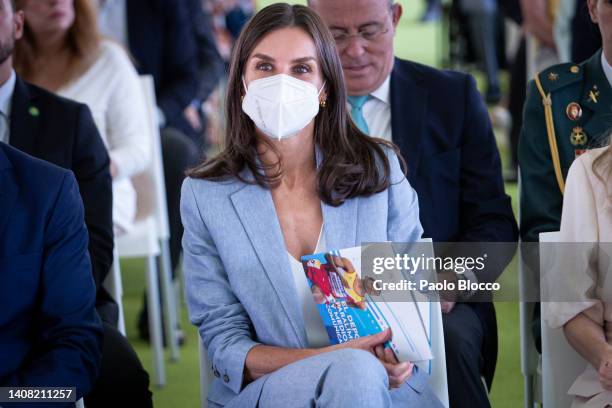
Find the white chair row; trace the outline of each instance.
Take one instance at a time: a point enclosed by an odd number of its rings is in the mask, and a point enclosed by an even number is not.
[[[120,311],[119,322],[119,329],[125,336],[125,321],[123,313],[121,275],[119,258],[146,258],[146,286],[150,339],[153,350],[153,364],[154,368],[153,383],[158,386],[162,386],[166,383],[162,334],[162,314],[160,308],[160,293],[159,282],[161,284],[165,322],[165,335],[170,347],[172,361],[179,360],[179,347],[176,332],[178,315],[176,298],[173,284],[169,248],[169,230],[160,136],[158,125],[154,86],[152,76],[141,76],[140,80],[146,103],[147,123],[143,124],[143,129],[148,135],[152,150],[151,163],[145,171],[133,179],[137,193],[138,207],[137,221],[133,229],[127,233],[115,238],[115,260],[112,272],[104,284],[118,303]]]
[[[566,393],[573,382],[585,368],[587,363],[569,344],[566,339],[562,328],[554,329],[550,328],[545,321],[546,307],[542,307],[541,340],[542,352],[541,357],[537,352],[534,345],[534,340],[531,330],[531,323],[533,316],[533,303],[521,302],[521,366],[525,381],[525,408],[533,408],[541,403],[544,408],[569,408],[572,403],[572,397]],[[559,232],[545,232],[539,235],[540,251],[540,267],[542,271],[557,268],[553,263],[555,259],[560,258],[553,252],[560,249],[554,243],[559,242]],[[527,277],[522,275],[527,272],[523,271],[519,274],[521,281],[526,281]],[[525,288],[521,288],[521,293],[526,293]]]

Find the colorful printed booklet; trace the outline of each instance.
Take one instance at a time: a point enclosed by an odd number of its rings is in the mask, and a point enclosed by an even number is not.
[[[430,345],[430,326],[431,306],[429,302],[418,301],[413,296],[404,301],[386,301],[380,291],[375,291],[374,279],[368,277],[361,279],[361,246],[329,252],[303,256],[301,260],[315,302],[329,337],[331,344],[337,344],[380,332],[392,328],[393,338],[386,346],[392,348],[399,361],[423,362],[419,365],[429,372],[431,364],[429,360],[433,358]]]

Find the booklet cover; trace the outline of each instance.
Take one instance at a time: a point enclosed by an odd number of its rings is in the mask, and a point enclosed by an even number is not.
[[[394,302],[386,301],[374,288],[374,281],[371,277],[361,278],[361,247],[345,249],[305,256],[301,258],[306,277],[318,310],[329,337],[331,344],[343,343],[360,337],[378,333],[391,327],[393,334],[393,339],[385,345],[393,350],[399,361],[427,362],[433,358],[430,345],[430,304],[412,301]],[[376,302],[369,295],[376,295]],[[430,363],[424,366],[429,371]]]

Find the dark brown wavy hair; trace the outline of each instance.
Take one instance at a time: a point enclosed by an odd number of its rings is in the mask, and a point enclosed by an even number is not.
[[[348,199],[359,196],[366,196],[380,192],[388,188],[390,184],[390,166],[384,147],[391,148],[400,158],[402,169],[407,168],[395,145],[382,139],[370,137],[361,132],[351,120],[346,108],[347,98],[342,68],[333,37],[320,17],[312,10],[304,6],[279,3],[263,8],[247,23],[237,41],[232,56],[226,102],[227,127],[225,149],[218,155],[187,172],[189,177],[219,181],[234,177],[244,182],[273,188],[279,183],[282,176],[282,157],[269,138],[257,134],[253,121],[242,111],[241,102],[244,93],[242,78],[248,59],[261,39],[275,30],[290,27],[298,27],[310,35],[316,47],[318,59],[326,85],[327,104],[315,118],[314,141],[322,155],[317,177],[317,187],[321,200],[329,205],[338,206]],[[257,146],[265,147],[275,153],[277,161],[270,165],[261,164],[257,157]],[[244,177],[241,173],[247,167],[254,176],[254,181]]]

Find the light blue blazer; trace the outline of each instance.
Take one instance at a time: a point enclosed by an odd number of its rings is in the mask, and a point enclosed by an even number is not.
[[[181,211],[184,228],[183,244],[185,281],[190,320],[198,328],[210,358],[216,378],[211,386],[208,397],[214,403],[224,405],[243,390],[243,372],[246,356],[250,349],[258,344],[294,348],[308,348],[304,321],[282,233],[270,191],[257,185],[251,185],[235,180],[220,182],[189,178],[182,185]],[[381,242],[385,241],[410,242],[420,239],[423,231],[420,223],[417,196],[401,171],[398,159],[389,149],[392,185],[386,191],[367,197],[360,197],[348,200],[337,208],[321,203],[327,250],[358,246],[363,242]],[[255,407],[261,390],[250,386],[244,392],[253,393],[252,402]],[[244,172],[245,177],[253,177],[249,171]]]

